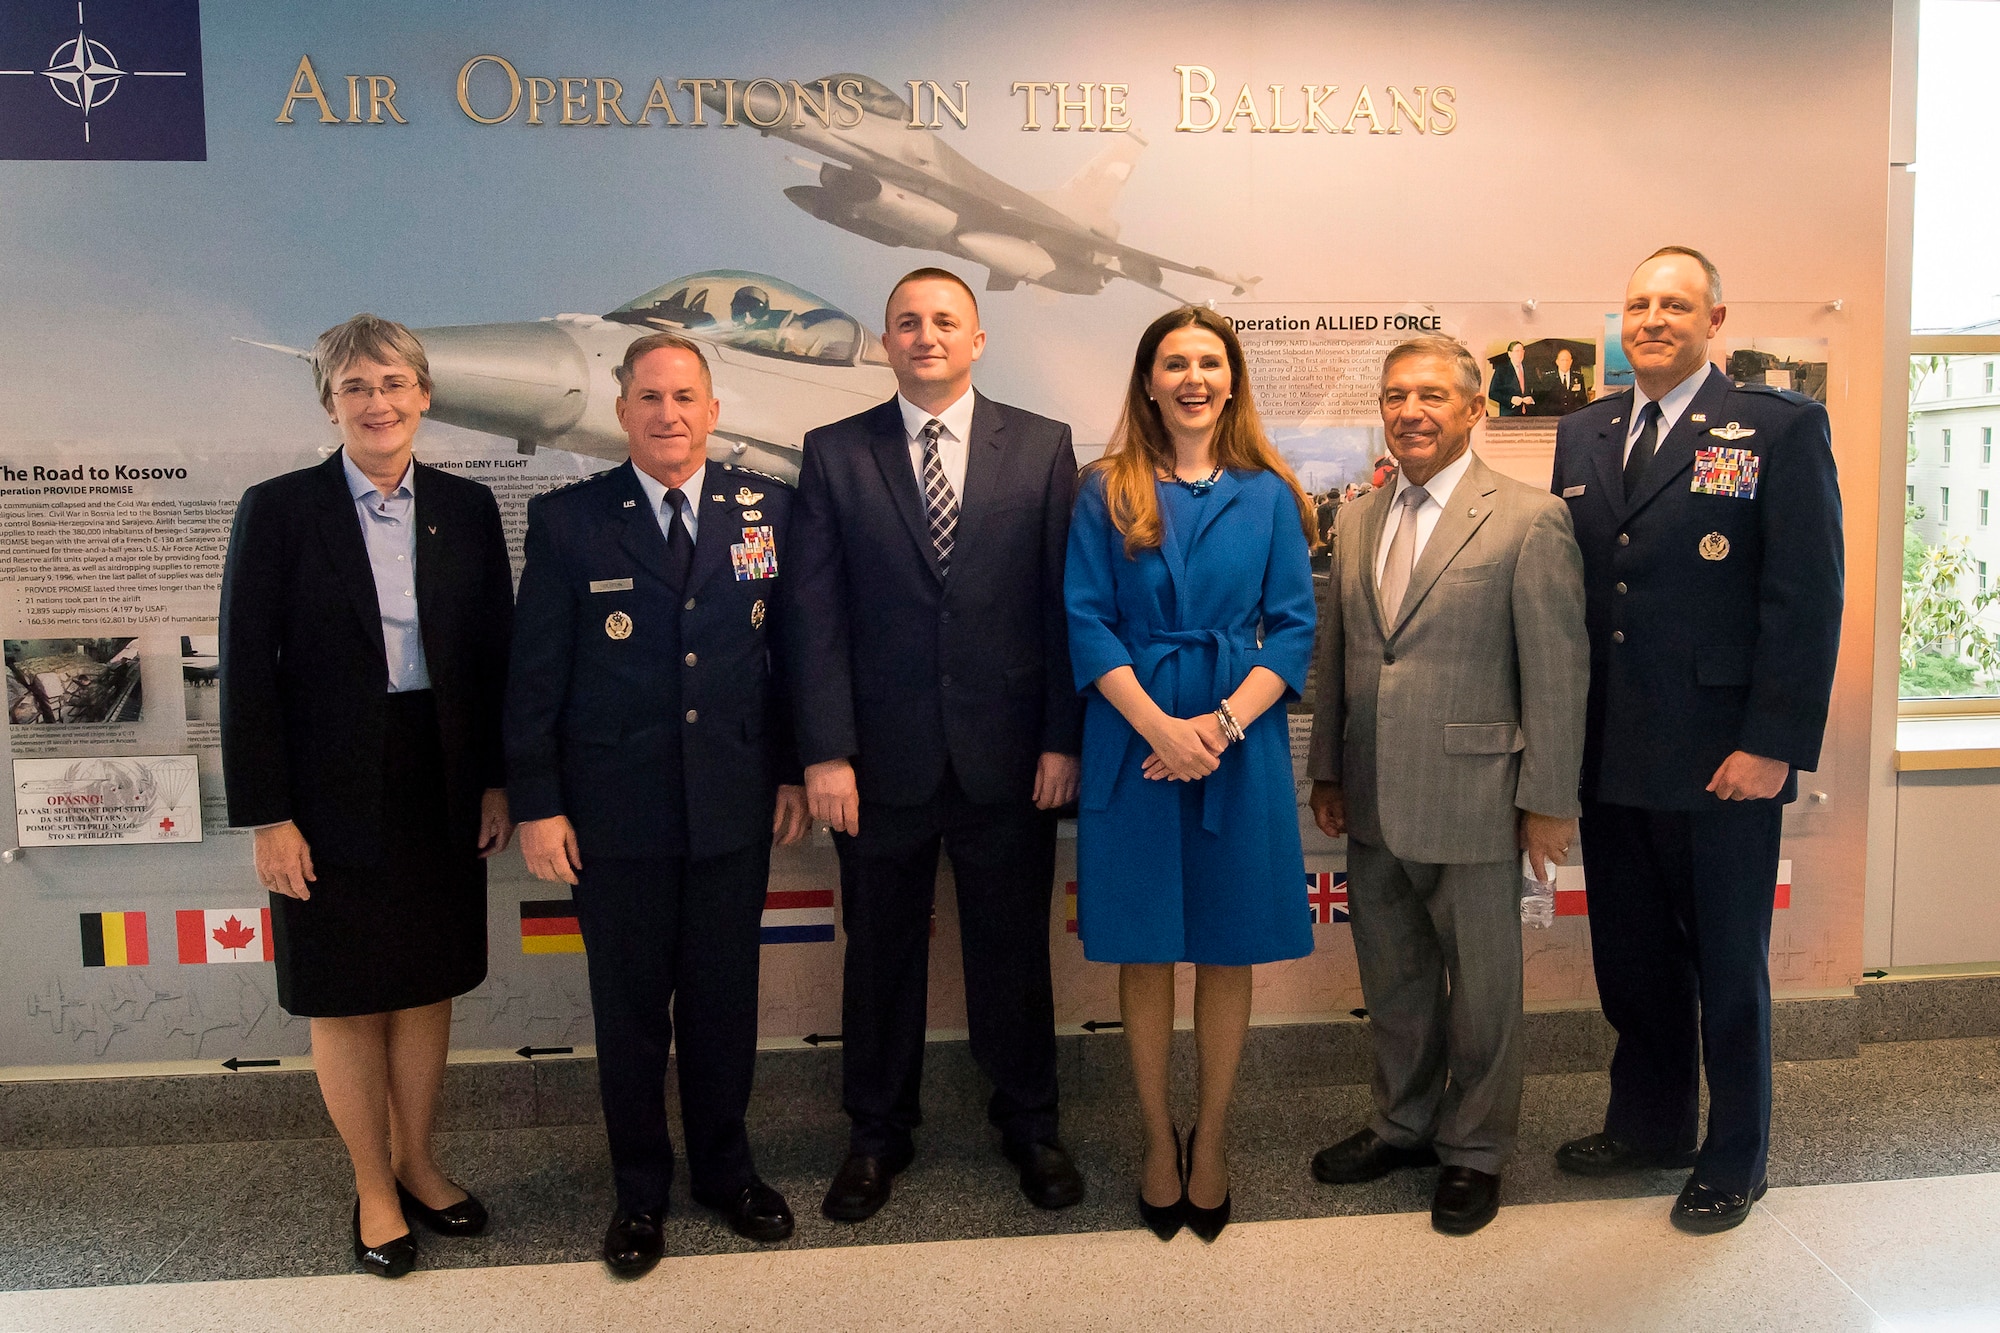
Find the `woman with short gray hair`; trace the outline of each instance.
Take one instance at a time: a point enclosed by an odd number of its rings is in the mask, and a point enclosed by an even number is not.
[[[476,1235],[488,1221],[482,1204],[444,1174],[432,1154],[431,1125],[449,1044],[452,1002],[486,977],[486,859],[510,841],[500,728],[513,584],[496,502],[486,487],[414,461],[412,448],[432,387],[422,344],[405,326],[364,313],[321,334],[311,354],[318,396],[342,442],[325,463],[264,481],[246,492],[235,515],[222,587],[220,681],[225,782],[231,826],[255,828],[255,872],[269,891],[279,1000],[288,1012],[310,1018],[315,1066],[328,1111],[348,1150],[356,1179],[352,1250],[364,1270],[399,1277],[416,1261],[412,1221],[445,1235]]]

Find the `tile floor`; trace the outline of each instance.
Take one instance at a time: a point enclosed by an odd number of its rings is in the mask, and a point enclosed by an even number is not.
[[[614,1326],[650,1310],[677,1328],[1123,1328],[1159,1320],[1190,1328],[2000,1328],[2000,1173],[2000,1125],[2000,1050],[1990,1038],[1864,1046],[1858,1058],[1778,1066],[1771,1196],[1746,1226],[1722,1238],[1684,1238],[1664,1221],[1675,1173],[1591,1182],[1557,1174],[1549,1157],[1556,1143],[1596,1127],[1606,1084],[1602,1074],[1546,1075],[1528,1080],[1519,1160],[1508,1174],[1500,1220],[1470,1240],[1440,1238],[1426,1224],[1431,1171],[1341,1190],[1316,1185],[1304,1170],[1311,1152],[1361,1122],[1365,1088],[1246,1091],[1231,1138],[1238,1222],[1213,1249],[1185,1236],[1166,1247],[1133,1230],[1127,1111],[1114,1099],[1070,1108],[1064,1133],[1093,1183],[1085,1203],[1062,1214],[1039,1213],[1018,1197],[972,1097],[933,1098],[917,1162],[882,1215],[856,1228],[820,1220],[815,1203],[845,1141],[836,1109],[790,1098],[759,1101],[751,1129],[765,1175],[791,1198],[801,1225],[788,1246],[758,1250],[679,1197],[670,1224],[670,1261],[644,1283],[613,1284],[593,1259],[610,1198],[600,1133],[594,1128],[471,1131],[445,1136],[443,1157],[491,1206],[497,1225],[477,1241],[426,1241],[423,1272],[397,1285],[351,1275],[345,1242],[351,1186],[338,1143],[327,1139],[0,1153],[0,1329],[573,1328]]]

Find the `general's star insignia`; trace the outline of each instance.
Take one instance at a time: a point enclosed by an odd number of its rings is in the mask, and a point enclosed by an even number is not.
[[[1723,439],[1731,442],[1752,436],[1758,432],[1753,428],[1745,428],[1735,421],[1730,421],[1726,426],[1718,429],[1711,429],[1708,433],[1717,438]]]

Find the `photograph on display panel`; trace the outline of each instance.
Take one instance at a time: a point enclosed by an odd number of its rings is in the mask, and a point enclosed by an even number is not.
[[[7,639],[4,644],[10,725],[128,723],[140,721],[143,698],[137,640],[129,638]]]

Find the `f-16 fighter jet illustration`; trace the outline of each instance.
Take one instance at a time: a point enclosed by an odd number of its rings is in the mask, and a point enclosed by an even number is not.
[[[1006,291],[1024,282],[1067,293],[1094,294],[1119,277],[1184,300],[1163,285],[1166,272],[1179,273],[1225,284],[1240,297],[1259,281],[1180,263],[1122,244],[1111,209],[1146,144],[1136,133],[1125,133],[1060,189],[1035,194],[1012,186],[974,165],[928,130],[911,128],[909,104],[872,77],[839,73],[803,86],[809,91],[822,86],[845,94],[823,119],[806,108],[770,105],[786,91],[772,79],[745,88],[740,113],[761,131],[832,159],[818,164],[792,159],[818,171],[819,184],[788,187],[784,196],[813,216],[883,245],[933,250],[969,260],[988,268],[987,290]],[[701,91],[704,104],[722,113],[735,90],[709,86]]]
[[[431,417],[442,422],[515,440],[523,453],[545,446],[620,461],[627,456],[627,437],[615,418],[616,369],[633,339],[657,331],[677,332],[702,344],[713,372],[715,396],[725,404],[718,429],[709,437],[709,455],[792,480],[797,475],[805,431],[884,401],[897,389],[879,339],[856,319],[801,288],[765,274],[718,269],[683,277],[654,289],[604,315],[564,314],[536,321],[416,329],[427,355],[433,382]],[[307,351],[275,344],[251,343],[305,359]]]

